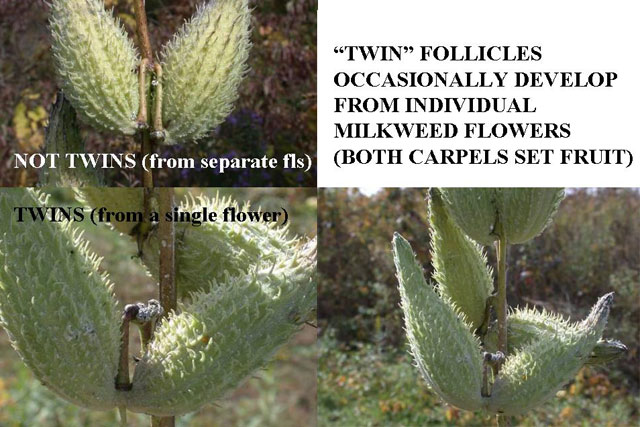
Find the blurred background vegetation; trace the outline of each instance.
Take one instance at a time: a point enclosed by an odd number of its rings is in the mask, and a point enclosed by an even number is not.
[[[317,362],[316,329],[310,326],[306,327],[277,353],[273,362],[250,378],[228,398],[206,407],[195,413],[177,418],[178,426],[312,426],[316,424],[316,392]],[[119,421],[116,410],[105,412],[88,411],[68,403],[40,384],[10,345],[6,332],[0,327],[0,426],[41,426],[45,427],[64,426],[117,426]],[[157,286],[148,275],[136,255],[137,249],[135,242],[103,225],[97,227],[86,221],[78,224],[98,255],[104,257],[100,267],[109,272],[118,299],[122,305],[157,297]],[[316,236],[316,190],[298,189],[221,189],[219,194],[232,196],[239,201],[250,201],[253,207],[261,206],[264,210],[286,208],[290,215],[290,234],[311,237]],[[66,206],[76,205],[71,189],[52,190],[53,201]],[[129,412],[129,426],[149,426],[149,417]],[[216,194],[215,190],[177,189],[176,199],[182,197],[188,192],[195,196],[201,194],[212,196]],[[130,343],[132,355],[140,353],[138,333],[132,331]]]
[[[351,189],[326,189],[319,193],[319,284],[318,303],[320,359],[318,385],[319,425],[407,425],[440,424],[481,425],[492,422],[489,418],[450,407],[429,391],[410,358],[404,332],[391,248],[392,233],[397,230],[410,241],[428,276],[432,274],[429,250],[426,189],[384,189],[377,192]],[[552,225],[539,237],[523,245],[511,246],[508,259],[508,303],[512,306],[532,305],[560,313],[574,320],[582,320],[599,296],[614,290],[616,295],[605,337],[622,340],[630,348],[626,357],[601,368],[583,368],[572,383],[546,404],[529,414],[514,419],[516,425],[593,425],[624,426],[640,424],[639,370],[640,278],[640,191],[625,189],[570,189]],[[489,261],[495,266],[495,249],[488,248]]]
[[[190,143],[158,149],[161,156],[178,158],[257,157],[267,156],[281,158],[285,153],[308,154],[316,161],[316,24],[317,0],[252,0],[253,47],[249,57],[250,72],[240,87],[240,97],[233,112],[224,123],[196,144]],[[32,153],[41,151],[49,112],[57,90],[47,23],[49,8],[44,0],[0,0],[0,186],[31,186],[37,182],[37,171],[12,169],[13,152]],[[222,175],[214,170],[163,170],[158,172],[156,184],[160,186],[297,186],[316,187],[315,166],[309,171],[278,169],[227,171]],[[146,0],[153,50],[158,52],[203,0]],[[99,133],[84,125],[82,132],[88,152],[126,153],[140,150],[133,138]],[[132,0],[104,0],[107,8],[112,8],[131,36],[135,30]],[[140,174],[136,171],[115,169],[106,174],[105,179],[113,185],[136,185]]]

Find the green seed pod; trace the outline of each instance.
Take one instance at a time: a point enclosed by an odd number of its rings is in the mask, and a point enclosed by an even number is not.
[[[498,210],[503,231],[509,244],[515,244],[524,243],[541,234],[550,223],[564,197],[564,190],[556,188],[504,188],[497,190],[500,194],[498,198]]]
[[[39,380],[62,397],[76,404],[90,409],[105,410],[115,407],[115,386],[120,340],[119,315],[108,278],[99,272],[99,259],[87,249],[87,242],[66,222],[32,222],[28,213],[24,223],[17,222],[17,214],[13,207],[46,206],[46,199],[31,190],[19,189],[2,189],[0,193],[0,212],[7,217],[0,224],[0,295],[0,318],[12,341],[14,347]]]
[[[442,196],[443,201],[451,217],[464,232],[475,241],[484,245],[491,245],[496,238],[495,229],[497,220],[496,216],[495,197],[495,189],[485,188],[443,188],[439,190]]]
[[[208,288],[211,281],[222,282],[227,275],[244,275],[256,265],[262,262],[277,264],[282,260],[298,256],[301,245],[301,239],[287,237],[289,229],[272,223],[256,222],[223,222],[221,217],[215,222],[207,222],[198,227],[183,223],[176,224],[176,281],[179,291],[183,294],[196,290]],[[239,212],[247,212],[251,207],[248,203],[241,207],[229,198],[210,198],[202,197],[182,203],[179,207],[180,211],[191,212],[204,211],[221,213],[228,208],[232,208]],[[158,277],[160,241],[157,230],[153,230],[143,245],[143,261],[153,276]]]
[[[515,244],[524,243],[542,233],[550,222],[564,196],[564,189],[550,188],[451,188],[440,190],[449,214],[463,231],[473,239],[484,245],[490,245],[501,235],[505,236],[508,244]]]
[[[509,415],[515,415],[528,411],[554,395],[559,388],[572,379],[580,368],[587,361],[603,332],[614,295],[610,293],[600,298],[587,318],[583,321],[556,333],[545,334],[539,339],[525,346],[515,354],[507,358],[493,386],[491,397],[487,402],[488,411]]]
[[[139,98],[137,78],[135,72],[138,60],[137,54],[131,41],[124,30],[111,14],[105,10],[103,2],[99,0],[52,0],[50,24],[52,36],[52,47],[57,71],[64,91],[79,115],[90,125],[101,130],[114,131],[130,135],[136,132],[136,117],[139,105]]]
[[[253,372],[267,363],[277,349],[297,331],[316,304],[315,259],[315,240],[308,243],[298,257],[287,260],[286,274],[276,268],[272,272],[268,263],[254,272],[242,276],[228,277],[222,283],[214,283],[208,291],[194,294],[192,303],[185,307],[181,314],[172,314],[157,330],[147,352],[136,368],[133,380],[133,387],[125,400],[129,410],[161,416],[177,415],[197,410],[203,405],[225,396]]]
[[[465,235],[451,219],[444,207],[442,199],[437,190],[431,190],[429,204],[429,219],[431,226],[431,247],[432,261],[435,271],[433,277],[438,284],[441,294],[452,301],[464,314],[474,332],[484,321],[486,301],[493,289],[492,271],[487,266],[487,261],[481,247]]]
[[[136,212],[143,213],[144,209],[143,204],[143,188],[97,187],[83,187],[75,189],[76,195],[80,202],[94,208],[99,208],[104,207],[110,212]],[[134,228],[138,226],[139,222],[114,222],[110,225],[118,231],[130,236],[133,232]],[[159,252],[156,252],[156,258]]]
[[[452,306],[438,296],[431,285],[426,282],[422,270],[408,242],[396,232],[393,242],[395,262],[401,298],[401,303],[405,318],[405,325],[412,353],[418,367],[430,387],[446,402],[460,408],[472,411],[482,408],[481,388],[483,363],[479,343],[470,331],[470,327],[455,310]]]
[[[165,143],[170,144],[200,138],[209,130],[217,126],[228,116],[237,97],[238,87],[245,73],[250,43],[249,36],[250,14],[247,0],[220,0],[208,2],[197,10],[191,21],[187,22],[170,43],[162,51],[163,83],[163,121],[165,129]]]
[[[528,309],[516,309],[507,317],[508,355],[515,353],[531,343],[543,339],[545,335],[566,334],[571,333],[573,327],[570,322],[558,315],[544,311]],[[600,339],[585,363],[596,365],[608,363],[621,357],[627,352],[627,347],[622,343],[616,340]],[[497,351],[497,331],[494,324],[489,330],[484,341],[486,351],[493,352]]]

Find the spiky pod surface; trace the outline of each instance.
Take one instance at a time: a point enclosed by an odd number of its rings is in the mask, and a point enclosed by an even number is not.
[[[572,379],[580,368],[586,362],[603,333],[614,294],[608,294],[600,298],[584,321],[574,324],[566,324],[565,328],[557,330],[553,333],[543,334],[541,338],[528,344],[506,359],[492,388],[491,398],[486,401],[488,411],[511,415],[516,415],[527,411],[537,406],[555,394],[559,388]],[[544,327],[552,327],[553,322],[545,322]]]
[[[441,196],[437,190],[431,190],[429,202],[429,219],[431,227],[431,252],[434,269],[433,279],[438,283],[441,294],[450,299],[463,312],[474,331],[483,323],[485,312],[486,301],[493,289],[493,281],[491,269],[487,267],[487,261],[481,247],[464,234],[449,216],[444,206]]]
[[[143,199],[143,188],[99,187],[82,187],[75,190],[76,195],[80,202],[94,208],[99,208],[104,207],[110,212],[144,212]],[[113,221],[109,224],[116,230],[127,235],[131,235],[138,222],[119,222]],[[157,257],[159,252],[156,252]]]
[[[114,131],[130,135],[136,132],[135,120],[139,104],[138,82],[135,72],[138,61],[138,57],[131,41],[118,21],[105,9],[102,0],[53,0],[51,4],[50,28],[52,35],[52,47],[56,68],[63,90],[82,119],[90,125],[101,130]]]
[[[458,226],[469,236],[476,241],[484,245],[490,245],[500,236],[504,236],[509,244],[518,244],[523,243],[541,234],[551,221],[564,197],[564,190],[556,188],[448,188],[440,190],[447,210]]]
[[[215,222],[207,222],[197,227],[184,223],[176,224],[176,280],[179,292],[183,294],[208,288],[211,282],[223,282],[227,276],[244,275],[259,265],[274,265],[278,268],[289,259],[297,257],[302,246],[300,238],[288,238],[288,228],[265,222],[223,222],[221,217]],[[216,212],[221,216],[224,209],[232,207],[238,212],[250,211],[250,204],[240,205],[231,199],[218,197],[211,199],[204,197],[198,197],[182,202],[178,209],[183,212],[199,212],[206,208],[208,212]],[[143,261],[153,276],[158,277],[160,239],[155,229],[143,245]]]
[[[158,329],[148,351],[135,369],[133,388],[126,398],[128,409],[160,416],[177,415],[196,410],[205,404],[225,396],[250,374],[267,363],[278,348],[300,329],[302,324],[316,304],[316,267],[315,240],[308,243],[298,256],[289,260],[286,269],[282,270],[268,263],[245,275],[230,277],[219,283],[213,283],[208,291],[192,294],[192,302],[184,307],[181,314],[172,314]]]
[[[246,62],[251,44],[249,38],[250,14],[247,0],[218,0],[208,2],[199,8],[190,21],[186,23],[174,38],[162,51],[163,81],[163,121],[166,133],[165,143],[170,144],[198,139],[208,131],[221,123],[230,113],[238,94],[238,87],[246,72]]]
[[[529,308],[519,308],[512,311],[507,318],[508,332],[508,355],[513,354],[535,341],[543,339],[545,335],[564,335],[574,332],[574,327],[571,322],[558,315],[544,310],[540,311]],[[599,339],[585,364],[604,364],[620,357],[627,351],[627,347],[617,340]],[[490,352],[497,352],[497,331],[494,323],[484,338],[485,349]]]
[[[17,206],[46,206],[46,199],[32,190],[20,189],[2,189],[0,193],[0,212],[7,217],[0,224],[0,318],[11,338],[12,343],[26,364],[40,381],[65,399],[83,407],[99,410],[112,409],[115,405],[114,379],[117,371],[120,337],[118,310],[107,277],[99,272],[99,260],[88,248],[88,244],[68,223],[36,222],[17,223],[13,209]]]
[[[473,411],[481,409],[483,404],[481,394],[482,368],[482,358],[479,342],[470,331],[470,325],[464,321],[464,316],[450,302],[439,297],[431,285],[426,282],[423,272],[408,242],[396,232],[393,240],[394,256],[401,298],[401,303],[405,318],[405,326],[412,353],[418,368],[429,385],[446,402],[462,409]]]

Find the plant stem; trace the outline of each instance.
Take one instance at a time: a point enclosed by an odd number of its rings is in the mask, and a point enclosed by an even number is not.
[[[498,267],[498,275],[497,282],[498,288],[496,305],[496,309],[498,325],[498,350],[506,356],[507,354],[507,309],[506,286],[506,262],[507,242],[505,237],[501,233],[497,245]]]
[[[144,0],[134,0],[134,10],[136,22],[136,30],[142,57],[147,59],[149,63],[150,68],[153,63],[153,59],[149,34],[148,29],[147,18],[145,9]]]
[[[122,317],[121,330],[121,334],[120,355],[118,369],[116,379],[116,389],[119,390],[126,391],[130,390],[132,385],[130,381],[129,372],[129,328],[131,320],[135,318],[137,313],[137,307],[134,305],[127,305],[124,309]]]
[[[161,220],[159,224],[159,237],[161,242],[159,268],[160,290],[159,300],[163,309],[163,316],[167,316],[169,312],[176,309],[177,305],[177,296],[175,280],[175,231],[174,222]],[[160,212],[163,213],[172,211],[174,206],[174,188],[163,188],[159,190],[159,204]]]
[[[160,247],[159,270],[159,298],[163,311],[163,317],[168,316],[169,312],[175,310],[177,306],[177,293],[175,281],[175,230],[174,223],[168,221],[160,220],[158,232],[161,244]],[[166,212],[170,212],[173,208],[175,203],[174,188],[161,188],[159,192],[158,202],[161,215]],[[151,421],[151,427],[173,427],[175,424],[175,417],[158,417],[152,416]]]

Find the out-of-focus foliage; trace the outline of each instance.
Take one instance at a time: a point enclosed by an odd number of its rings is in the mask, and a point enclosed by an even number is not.
[[[397,346],[404,344],[404,334],[391,247],[391,240],[395,230],[407,238],[425,267],[429,264],[428,228],[426,201],[427,190],[406,191],[398,189],[384,189],[370,198],[354,190],[321,190],[318,209],[319,250],[318,257],[319,283],[318,292],[318,315],[323,329],[329,321],[339,340],[347,343],[355,341],[379,341],[386,345]]]
[[[240,97],[232,113],[225,122],[198,143],[161,148],[159,154],[164,157],[196,158],[233,157],[261,157],[265,155],[280,158],[286,153],[307,154],[316,160],[316,26],[317,0],[252,0],[252,44],[248,64],[250,71],[240,87]],[[47,22],[49,9],[43,0],[0,0],[0,160],[0,186],[33,186],[37,181],[37,171],[12,169],[13,153],[32,153],[41,151],[46,119],[56,93],[56,85]],[[158,172],[156,184],[160,186],[316,186],[315,167],[311,171],[275,169],[227,171],[223,174],[209,169],[200,170],[166,169]],[[201,0],[146,0],[152,42],[156,52],[194,12]],[[140,148],[133,138],[101,133],[83,125],[82,132],[89,153],[115,153],[138,152]],[[132,0],[105,0],[107,8],[114,7],[114,14],[121,19],[131,37],[135,29]],[[105,181],[113,184],[130,185],[138,183],[139,171],[114,169],[106,172]]]
[[[630,350],[625,358],[616,361],[597,371],[609,381],[611,388],[626,393],[637,393],[640,379],[638,375],[640,340],[638,327],[640,319],[640,192],[636,190],[580,190],[570,189],[551,226],[540,236],[525,244],[510,247],[508,281],[508,303],[512,306],[536,305],[577,320],[585,317],[590,307],[599,296],[611,291],[616,293],[605,337],[621,339]],[[319,201],[319,292],[318,303],[320,328],[323,333],[329,332],[341,351],[350,352],[364,345],[373,345],[381,352],[393,352],[406,349],[391,247],[393,232],[398,231],[410,241],[428,277],[433,273],[428,251],[429,233],[427,219],[426,189],[384,189],[369,197],[355,190],[330,189],[321,191]],[[495,249],[488,248],[489,262],[495,266]]]

